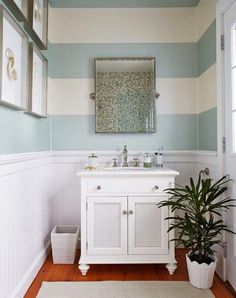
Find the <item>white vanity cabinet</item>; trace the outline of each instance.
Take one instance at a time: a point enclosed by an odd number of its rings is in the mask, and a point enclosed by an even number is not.
[[[133,170],[131,171],[126,170],[114,171],[103,170],[91,171],[82,171],[77,174],[80,178],[81,194],[81,256],[79,262],[79,268],[82,274],[86,275],[88,269],[90,264],[129,263],[166,263],[170,274],[173,274],[176,268],[176,263],[174,249],[174,243],[168,240],[173,237],[174,231],[167,233],[169,222],[165,218],[169,216],[169,212],[168,207],[158,208],[157,203],[168,198],[168,195],[162,190],[172,187],[178,172],[168,169]]]

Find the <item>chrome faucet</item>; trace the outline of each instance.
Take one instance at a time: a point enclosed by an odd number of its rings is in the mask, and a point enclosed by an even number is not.
[[[125,144],[122,154],[123,160],[122,167],[128,167],[128,152],[127,147]]]

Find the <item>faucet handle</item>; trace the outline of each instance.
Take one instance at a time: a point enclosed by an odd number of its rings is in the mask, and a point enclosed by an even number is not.
[[[139,162],[138,158],[134,158],[133,161],[134,159],[134,167],[139,167]]]
[[[112,167],[117,167],[117,158],[113,158],[113,163]]]

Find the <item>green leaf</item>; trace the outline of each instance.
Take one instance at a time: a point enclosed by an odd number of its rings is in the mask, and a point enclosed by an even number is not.
[[[174,188],[165,189],[165,192],[169,195],[169,199],[163,201],[157,204],[158,208],[168,207],[172,214],[165,219],[170,222],[168,232],[176,230],[177,234],[173,241],[176,241],[177,245],[183,245],[186,249],[191,249],[194,253],[198,251],[201,254],[206,256],[213,253],[214,251],[212,247],[215,245],[222,245],[219,236],[224,231],[235,234],[235,232],[230,230],[225,224],[222,219],[222,212],[230,209],[236,207],[236,202],[232,199],[224,196],[227,189],[227,184],[231,181],[226,175],[217,181],[213,181],[213,179],[202,179],[200,173],[196,182],[196,184],[192,176],[189,181],[189,185],[181,186],[176,184]]]

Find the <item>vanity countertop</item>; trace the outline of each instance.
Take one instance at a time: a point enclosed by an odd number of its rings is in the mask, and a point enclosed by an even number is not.
[[[114,177],[112,176],[121,177],[127,176],[152,177],[175,177],[179,175],[179,172],[176,171],[172,169],[166,167],[160,168],[153,167],[151,168],[143,168],[139,167],[135,168],[133,167],[127,168],[117,167],[119,168],[105,167],[101,168],[92,170],[87,170],[85,169],[78,172],[77,171],[77,176],[84,177]]]

